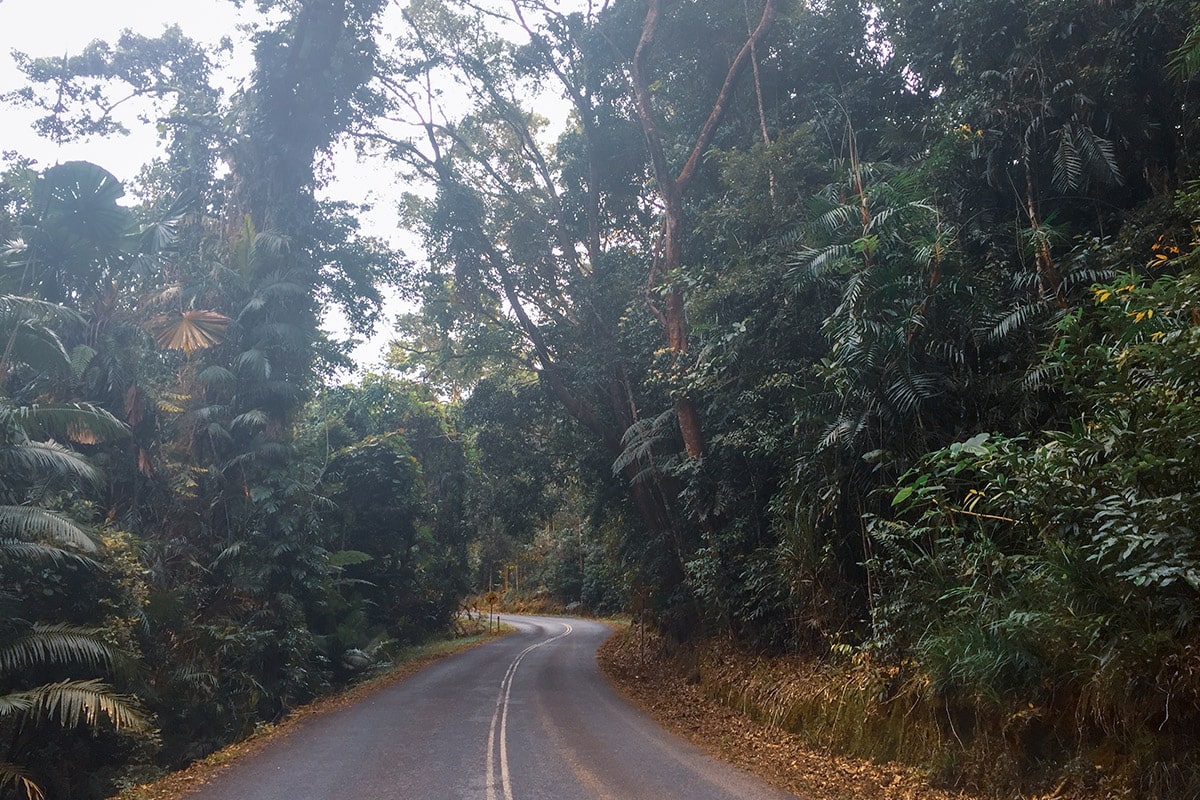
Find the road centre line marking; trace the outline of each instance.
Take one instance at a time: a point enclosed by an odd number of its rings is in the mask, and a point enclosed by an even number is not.
[[[486,783],[486,800],[497,800],[496,783],[496,755],[498,751],[500,781],[504,800],[514,800],[509,773],[507,754],[507,723],[509,700],[511,694],[512,682],[519,664],[528,653],[567,636],[572,633],[574,627],[564,622],[565,630],[560,634],[527,647],[517,655],[509,666],[502,680],[489,731],[486,759],[487,778]]]

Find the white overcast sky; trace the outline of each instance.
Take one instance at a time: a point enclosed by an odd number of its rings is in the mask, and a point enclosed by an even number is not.
[[[22,78],[10,56],[15,49],[36,56],[57,56],[77,53],[92,40],[114,41],[125,28],[153,37],[172,24],[179,24],[187,36],[202,42],[217,43],[224,35],[237,39],[238,9],[226,0],[0,0],[0,93],[21,86]],[[133,177],[157,144],[155,130],[131,128],[131,136],[67,144],[60,147],[34,136],[29,127],[33,114],[24,114],[19,110],[5,107],[0,135],[0,150],[15,150],[36,159],[42,166],[73,159],[87,159],[102,165],[124,180]]]

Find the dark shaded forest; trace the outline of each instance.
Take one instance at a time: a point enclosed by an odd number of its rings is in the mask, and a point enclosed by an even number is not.
[[[98,798],[193,761],[301,704],[374,673],[403,646],[452,629],[464,598],[496,587],[514,604],[646,616],[674,644],[720,639],[751,653],[796,653],[876,680],[880,704],[939,709],[947,750],[924,756],[947,782],[976,781],[1010,797],[1028,776],[1067,775],[1103,796],[1200,797],[1200,547],[1193,510],[1200,506],[1200,7],[1190,0],[611,0],[571,4],[542,0],[256,0],[252,71],[233,92],[215,90],[226,54],[169,29],[157,38],[131,32],[69,56],[17,55],[27,83],[4,100],[38,112],[37,132],[59,142],[123,135],[117,107],[136,97],[162,142],[138,177],[123,182],[96,163],[40,164],[7,150],[0,191],[0,789],[0,797]],[[365,205],[330,199],[325,190],[347,148],[391,177],[402,226],[421,246],[404,253],[364,225]],[[385,298],[405,299],[384,369],[346,381],[351,341],[387,324]],[[320,321],[336,308],[349,330],[331,335]]]

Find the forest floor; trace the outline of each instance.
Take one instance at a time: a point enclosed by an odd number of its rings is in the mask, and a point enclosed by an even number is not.
[[[626,698],[640,707],[665,728],[688,739],[717,758],[730,762],[775,786],[807,800],[984,800],[993,796],[936,787],[921,770],[896,763],[880,763],[837,755],[811,746],[801,736],[756,721],[705,693],[684,661],[664,656],[654,647],[641,647],[632,629],[625,628],[602,645],[598,657],[602,671]],[[1029,796],[1028,800],[1058,800],[1062,795],[1053,793]]]

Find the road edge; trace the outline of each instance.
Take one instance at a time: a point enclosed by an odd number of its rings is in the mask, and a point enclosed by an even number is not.
[[[502,623],[499,630],[458,638],[438,638],[409,649],[411,656],[402,655],[386,673],[293,709],[279,723],[263,723],[249,736],[212,753],[182,769],[170,772],[155,781],[128,788],[107,800],[178,800],[203,785],[240,760],[253,756],[270,744],[296,731],[312,719],[361,701],[408,678],[436,662],[482,645],[512,633],[514,629]]]

